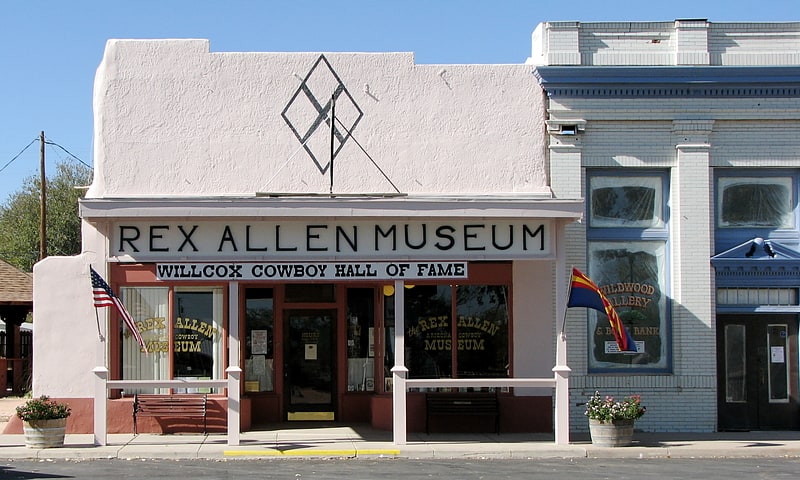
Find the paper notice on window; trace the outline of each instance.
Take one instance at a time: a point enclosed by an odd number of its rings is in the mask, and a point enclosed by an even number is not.
[[[266,360],[265,356],[261,355],[257,355],[252,357],[252,369],[255,376],[261,376],[266,375],[267,370],[266,367]]]
[[[317,345],[315,344],[306,344],[305,347],[305,360],[317,360]]]
[[[251,330],[251,353],[254,355],[266,355],[268,352],[268,330]]]
[[[771,363],[785,363],[784,347],[782,346],[771,346]]]

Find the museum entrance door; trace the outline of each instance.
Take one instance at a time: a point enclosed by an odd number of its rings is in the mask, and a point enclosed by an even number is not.
[[[284,311],[284,386],[287,420],[335,420],[335,400],[337,396],[335,390],[335,341],[336,309],[290,309]]]
[[[719,315],[717,328],[718,384],[718,430],[798,429],[798,408],[797,401],[798,387],[797,316],[789,314],[744,314],[740,315]]]

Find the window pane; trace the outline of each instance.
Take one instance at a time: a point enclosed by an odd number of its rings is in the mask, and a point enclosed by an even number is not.
[[[139,380],[154,380],[169,379],[169,330],[167,321],[168,315],[168,288],[158,287],[121,287],[120,292],[122,301],[135,321],[147,346],[148,354],[142,353],[138,343],[123,326],[122,337],[122,379]],[[142,393],[152,393],[152,389],[144,390],[127,390],[125,394]]]
[[[746,402],[747,398],[746,393],[746,331],[744,325],[725,325],[725,370],[726,400],[729,403],[741,403]]]
[[[331,302],[335,301],[335,288],[333,284],[312,284],[288,284],[285,288],[285,301],[288,303],[301,303],[324,302]]]
[[[756,227],[789,228],[794,226],[792,211],[792,179],[787,177],[721,177],[719,181],[718,195],[719,221],[719,226],[732,228],[739,227],[751,228]]]
[[[661,216],[662,201],[660,176],[635,177],[625,176],[595,176],[590,178],[590,221],[592,227],[615,227],[648,228],[664,226]]]
[[[769,398],[770,402],[785,403],[789,401],[788,385],[789,375],[787,364],[787,347],[788,325],[769,325],[768,330],[769,368]]]
[[[210,379],[222,378],[223,361],[222,356],[222,295],[220,289],[204,290],[186,289],[176,290],[174,297],[175,306],[173,327],[174,359],[173,375],[177,378]]]
[[[605,294],[616,310],[637,345],[638,352],[634,354],[619,353],[607,317],[598,311],[588,309],[590,334],[590,369],[654,368],[663,369],[668,368],[667,347],[667,305],[665,264],[666,256],[666,243],[661,241],[642,241],[638,242],[589,242],[589,276]]]
[[[385,392],[391,392],[393,380],[391,370],[394,366],[395,330],[394,287],[385,284],[382,288],[384,306],[384,362],[383,379]]]
[[[451,295],[452,289],[449,285],[427,286],[418,285],[405,291],[406,326],[405,343],[409,353],[406,354],[406,363],[409,370],[409,378],[444,378],[452,376],[452,365],[451,310],[452,300]]]
[[[347,326],[348,378],[347,387],[348,391],[375,391],[374,372],[374,290],[370,288],[349,288],[347,292]]]
[[[245,336],[245,392],[251,392],[274,391],[274,367],[273,363],[274,347],[274,305],[273,290],[269,288],[248,288],[245,293],[246,311]]]
[[[471,285],[456,287],[457,305],[457,372],[459,377],[486,377],[495,378],[508,376],[509,361],[508,352],[508,290],[506,286],[494,286]]]

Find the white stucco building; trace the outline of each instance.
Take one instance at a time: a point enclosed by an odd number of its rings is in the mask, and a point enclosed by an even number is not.
[[[34,390],[90,404],[98,389],[94,371],[115,380],[222,380],[241,367],[239,418],[223,415],[231,391],[209,386],[219,407],[209,425],[223,428],[232,421],[247,429],[274,422],[314,419],[369,423],[380,428],[393,428],[406,396],[395,394],[396,367],[408,366],[410,379],[545,378],[544,387],[512,389],[497,383],[484,387],[459,385],[409,386],[407,428],[421,430],[425,424],[423,392],[442,388],[496,390],[501,402],[500,429],[552,431],[557,292],[564,293],[563,228],[583,214],[580,198],[555,198],[548,185],[544,131],[545,104],[528,65],[415,65],[412,54],[211,53],[205,40],[111,40],[98,70],[95,89],[96,178],[81,205],[85,254],[74,259],[50,258],[36,266],[37,292],[57,290],[58,295],[37,298],[37,325],[55,332],[36,349],[38,365],[55,363],[63,349],[97,353],[78,356],[69,370],[37,369]],[[90,265],[110,282],[139,324],[150,353],[143,353],[113,315],[95,322],[88,277]],[[130,394],[153,389],[127,387],[109,388],[108,430],[130,430]],[[59,331],[65,317],[71,318],[69,331]],[[405,318],[395,319],[395,311],[406,309]]]

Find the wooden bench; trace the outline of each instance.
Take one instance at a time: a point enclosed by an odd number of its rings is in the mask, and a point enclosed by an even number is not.
[[[138,434],[137,423],[137,417],[178,417],[203,418],[203,433],[205,434],[207,430],[207,394],[174,394],[170,395],[148,394],[136,394],[134,398],[133,407],[133,414],[134,434]]]
[[[430,434],[430,417],[435,416],[493,416],[495,420],[495,430],[498,435],[500,431],[499,399],[496,392],[437,392],[426,394],[426,433]]]

